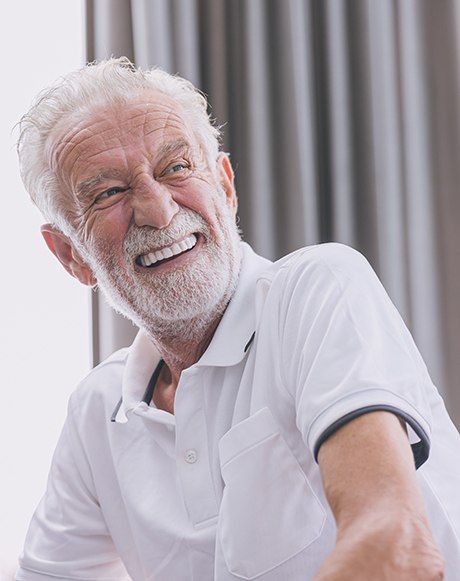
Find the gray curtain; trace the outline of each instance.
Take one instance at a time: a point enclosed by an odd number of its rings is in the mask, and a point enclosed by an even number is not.
[[[412,332],[454,420],[460,426],[460,271],[458,264],[460,209],[460,1],[456,0],[87,0],[87,60],[126,55],[142,66],[156,65],[190,79],[209,96],[213,115],[224,128],[224,148],[232,154],[240,203],[240,223],[246,240],[261,254],[273,259],[304,245],[336,240],[353,246],[368,258]],[[131,340],[135,332],[131,324],[110,312],[98,296],[94,295],[95,362]]]

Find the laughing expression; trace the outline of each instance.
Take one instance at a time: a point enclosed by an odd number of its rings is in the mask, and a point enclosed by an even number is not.
[[[149,92],[138,96],[127,104],[97,109],[86,115],[82,114],[61,124],[49,145],[50,162],[57,174],[69,206],[76,235],[74,241],[101,289],[112,306],[142,326],[158,325],[160,320],[179,320],[210,316],[225,307],[235,288],[240,263],[239,236],[235,222],[236,200],[230,163],[224,154],[219,154],[215,168],[209,168],[205,155],[185,113],[175,101],[159,93]]]

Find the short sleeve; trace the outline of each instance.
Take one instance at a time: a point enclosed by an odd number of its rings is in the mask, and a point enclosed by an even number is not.
[[[430,426],[430,410],[426,395],[428,389],[434,389],[425,365],[404,322],[366,259],[358,252],[341,244],[324,244],[298,254],[284,276],[279,320],[284,383],[295,399],[297,425],[312,453],[316,458],[321,443],[345,422],[363,413],[380,409],[395,412],[407,422],[416,465],[420,465],[428,457]]]
[[[72,414],[70,410],[54,454],[46,491],[31,521],[25,542],[24,550],[20,560],[20,566],[16,577],[17,581],[30,581],[66,579],[117,580],[130,579],[116,551],[96,497],[90,470],[73,423]]]

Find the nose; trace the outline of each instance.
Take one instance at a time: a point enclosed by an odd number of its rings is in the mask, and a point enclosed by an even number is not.
[[[137,226],[150,226],[158,229],[162,229],[169,225],[174,216],[179,212],[179,207],[168,187],[159,183],[153,178],[144,179],[142,183],[137,185],[133,195],[132,205],[134,221]]]

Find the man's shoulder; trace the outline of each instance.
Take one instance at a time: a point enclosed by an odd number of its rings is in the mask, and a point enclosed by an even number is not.
[[[102,411],[110,414],[121,397],[122,382],[123,374],[129,350],[128,348],[122,348],[112,354],[92,369],[81,381],[71,395],[69,401],[69,411],[77,416],[86,415],[90,412],[99,413]]]
[[[303,247],[296,250],[275,261],[262,272],[259,278],[271,282],[285,280],[294,280],[305,275],[324,273],[335,279],[346,278],[355,275],[359,272],[363,273],[372,271],[367,259],[358,251],[350,246],[336,242],[329,242]]]

